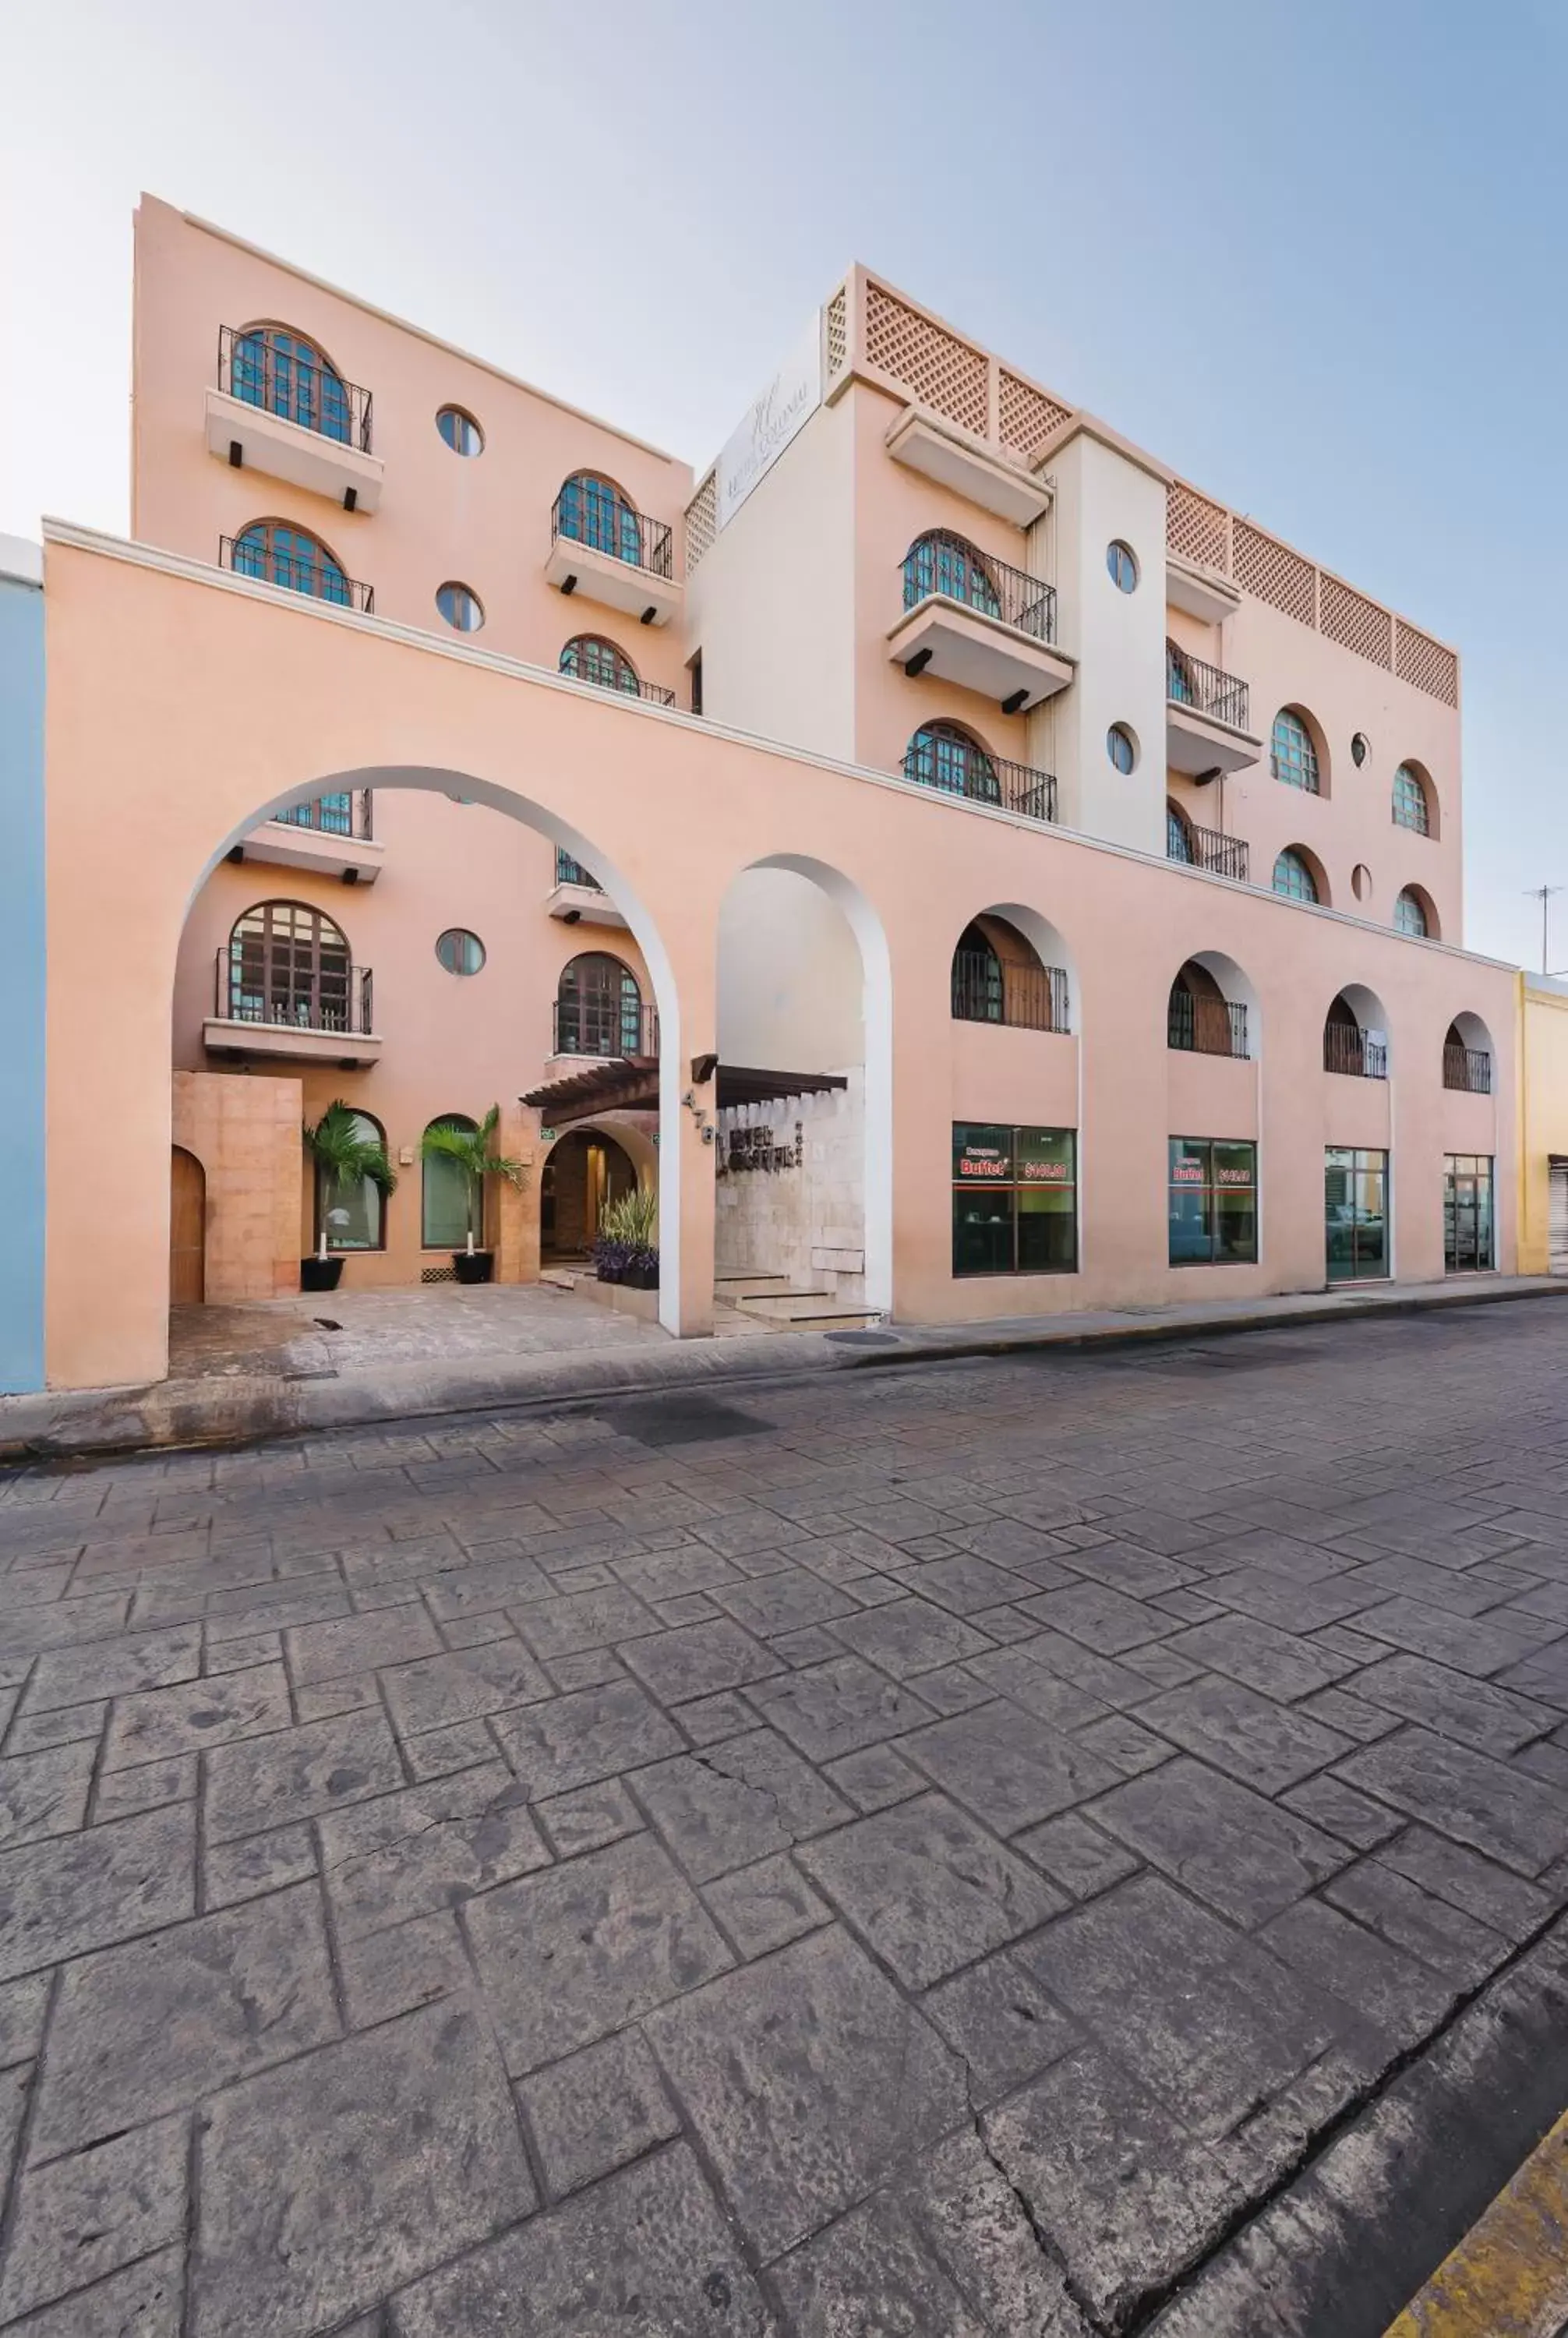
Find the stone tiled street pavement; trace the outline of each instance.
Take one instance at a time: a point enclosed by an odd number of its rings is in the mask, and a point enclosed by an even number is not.
[[[964,1364],[349,1434],[240,1454],[172,1457],[1,1479],[0,2060],[10,2168],[0,2236],[0,2326],[42,2338],[521,2338],[521,2333],[1081,2338],[1134,2323],[1388,2071],[1553,1922],[1568,1892],[1568,1322],[1552,1302],[1138,1352]]]

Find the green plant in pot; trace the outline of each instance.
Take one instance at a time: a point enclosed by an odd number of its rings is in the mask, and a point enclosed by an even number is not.
[[[594,1248],[596,1279],[645,1290],[659,1288],[658,1223],[658,1194],[652,1186],[640,1186],[607,1204],[601,1213]]]
[[[364,1135],[360,1115],[341,1098],[328,1105],[315,1125],[302,1124],[302,1137],[318,1172],[319,1233],[317,1252],[300,1260],[300,1288],[306,1292],[335,1290],[342,1273],[343,1256],[329,1254],[329,1231],[335,1206],[347,1189],[368,1181],[386,1198],[394,1191],[397,1180],[381,1141]]]
[[[477,1246],[476,1236],[482,1237],[485,1180],[495,1175],[504,1179],[516,1189],[522,1189],[527,1174],[524,1162],[493,1150],[500,1116],[498,1105],[493,1104],[477,1128],[449,1122],[437,1122],[426,1130],[420,1144],[421,1159],[451,1162],[466,1174],[466,1237],[465,1251],[452,1252],[455,1275],[460,1283],[485,1283],[493,1277],[494,1252]]]

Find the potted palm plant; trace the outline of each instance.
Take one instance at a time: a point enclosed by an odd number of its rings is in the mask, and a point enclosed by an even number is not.
[[[421,1141],[421,1159],[450,1161],[466,1172],[467,1228],[466,1250],[452,1253],[455,1274],[459,1283],[483,1283],[493,1278],[494,1252],[476,1246],[475,1233],[481,1233],[485,1179],[498,1175],[519,1190],[524,1183],[525,1168],[521,1160],[491,1150],[499,1121],[499,1106],[493,1103],[477,1129],[439,1121],[426,1129]]]
[[[329,1255],[328,1238],[333,1196],[348,1186],[368,1180],[385,1198],[394,1191],[397,1180],[382,1143],[361,1134],[359,1115],[341,1098],[331,1102],[314,1125],[302,1124],[302,1138],[317,1167],[320,1202],[318,1246],[316,1254],[300,1259],[300,1288],[307,1292],[336,1289],[343,1268],[343,1255]]]

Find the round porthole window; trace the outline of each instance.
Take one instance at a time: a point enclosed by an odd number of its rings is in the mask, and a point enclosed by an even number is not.
[[[436,954],[439,962],[447,971],[459,976],[474,976],[485,965],[486,954],[484,945],[475,933],[465,928],[449,928],[437,937]]]
[[[1117,539],[1111,542],[1107,548],[1106,559],[1108,573],[1118,590],[1125,594],[1132,594],[1139,581],[1139,570],[1136,558],[1130,546],[1123,541]]]
[[[1364,767],[1371,753],[1370,743],[1366,734],[1358,732],[1353,737],[1351,743],[1351,755],[1354,765],[1357,768]]]
[[[448,624],[457,631],[469,632],[479,630],[484,623],[484,610],[476,595],[464,584],[448,581],[438,589],[436,598],[438,611]]]
[[[1107,752],[1113,767],[1123,775],[1131,774],[1136,766],[1138,752],[1134,733],[1125,725],[1117,722],[1111,726],[1107,733]]]
[[[483,450],[485,442],[483,434],[476,421],[463,409],[455,406],[447,406],[439,410],[436,417],[436,427],[443,440],[453,451],[466,457],[477,457]]]
[[[1373,892],[1373,882],[1370,871],[1367,865],[1358,863],[1354,868],[1351,880],[1353,895],[1358,902],[1365,902],[1370,899]]]

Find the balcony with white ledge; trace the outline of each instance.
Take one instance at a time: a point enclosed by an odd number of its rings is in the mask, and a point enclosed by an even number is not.
[[[234,467],[251,469],[329,499],[348,510],[372,514],[379,503],[385,465],[371,451],[371,394],[323,368],[292,360],[286,366],[255,336],[223,328],[220,337],[219,383],[205,392],[205,436],[210,454]]]
[[[1250,693],[1248,684],[1168,641],[1166,647],[1167,694],[1167,761],[1170,768],[1201,781],[1245,769],[1259,761],[1263,742],[1250,732]]]
[[[346,884],[372,885],[377,880],[385,857],[385,845],[372,835],[370,791],[330,795],[288,810],[253,830],[230,852],[229,859],[237,863],[263,863],[334,878]]]
[[[555,884],[544,901],[548,916],[570,925],[583,923],[625,928],[628,921],[593,876],[571,856],[558,848],[555,856]]]
[[[956,540],[921,539],[902,563],[904,614],[887,634],[888,657],[913,678],[926,672],[992,701],[1006,713],[1026,712],[1065,689],[1074,678],[1075,662],[1055,647],[1055,593],[1049,584]]]
[[[569,482],[553,506],[551,549],[544,570],[546,580],[567,596],[581,592],[584,597],[632,616],[645,625],[662,626],[679,615],[683,604],[683,587],[674,575],[672,532],[669,525],[648,517],[623,502],[607,503],[569,495]]]

